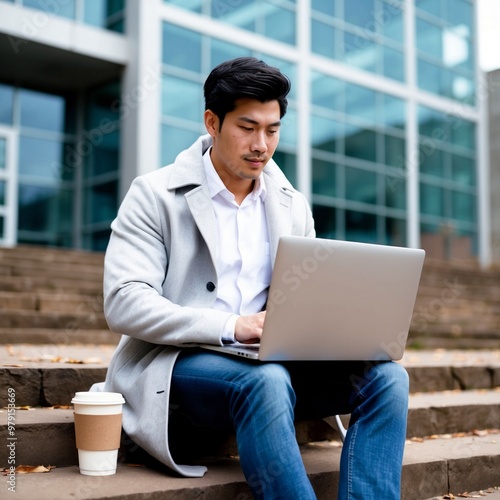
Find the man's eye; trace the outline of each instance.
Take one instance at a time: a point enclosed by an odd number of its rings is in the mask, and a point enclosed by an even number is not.
[[[250,131],[249,132],[253,130],[253,129],[249,127],[241,126],[242,129],[246,131]]]

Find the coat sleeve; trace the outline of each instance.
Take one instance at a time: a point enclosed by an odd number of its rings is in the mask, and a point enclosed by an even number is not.
[[[168,257],[160,220],[160,215],[156,198],[148,182],[139,177],[133,183],[121,205],[117,217],[112,224],[112,232],[105,258],[104,283],[104,313],[109,326],[112,331],[141,339],[154,344],[182,345],[199,343],[220,344],[221,333],[230,314],[208,307],[197,307],[181,306],[172,302],[163,296],[162,287],[168,265]]]

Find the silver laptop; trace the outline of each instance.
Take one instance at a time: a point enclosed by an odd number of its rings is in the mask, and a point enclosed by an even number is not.
[[[398,360],[403,357],[425,255],[425,250],[315,238],[286,236],[280,238],[266,309],[266,316],[260,345],[233,344],[226,346],[201,346],[226,353],[264,361],[311,360]]]

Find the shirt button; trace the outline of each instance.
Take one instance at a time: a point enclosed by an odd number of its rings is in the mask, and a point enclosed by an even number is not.
[[[210,281],[206,284],[206,287],[209,292],[213,292],[215,289],[216,288],[214,283]]]

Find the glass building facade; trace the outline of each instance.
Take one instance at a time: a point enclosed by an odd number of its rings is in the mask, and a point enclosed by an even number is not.
[[[15,182],[17,186],[16,241],[97,249],[105,248],[111,219],[133,176],[170,164],[178,153],[203,133],[203,83],[210,70],[221,61],[250,54],[280,68],[292,81],[288,112],[283,121],[280,144],[274,158],[294,185],[311,200],[318,236],[394,245],[424,247],[430,256],[488,259],[488,229],[483,195],[488,183],[485,147],[480,138],[484,131],[484,99],[478,98],[481,79],[477,64],[475,6],[473,0],[168,0],[147,2],[72,0],[55,15],[138,43],[114,79],[87,88],[58,92],[2,82],[0,73],[0,121],[18,131]],[[2,176],[2,155],[7,156],[0,129],[0,203],[6,203],[8,187]],[[9,3],[25,12],[48,3],[20,0]]]

